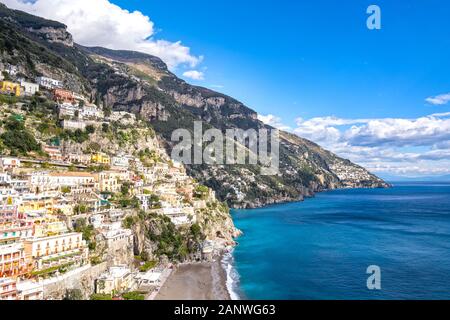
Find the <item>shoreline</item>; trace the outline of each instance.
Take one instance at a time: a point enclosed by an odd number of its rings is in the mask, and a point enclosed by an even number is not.
[[[232,300],[228,291],[227,284],[227,275],[222,265],[223,253],[211,262],[190,263],[178,265],[165,282],[154,299],[157,300]]]

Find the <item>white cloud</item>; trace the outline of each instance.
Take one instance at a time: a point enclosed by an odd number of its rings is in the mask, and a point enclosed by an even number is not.
[[[182,45],[180,41],[174,42],[154,39],[155,33],[154,24],[149,17],[138,11],[130,12],[106,0],[37,0],[32,2],[24,0],[0,0],[11,8],[22,10],[35,15],[62,22],[68,26],[68,31],[72,33],[76,42],[86,46],[100,46],[115,49],[139,51],[160,57],[172,70],[181,64],[194,67],[202,61],[202,56],[191,55],[190,48]]]
[[[434,97],[430,97],[426,99],[426,103],[427,102],[433,105],[446,105],[450,100],[450,93],[445,93],[447,94],[442,94]]]
[[[281,130],[288,131],[289,131],[293,128],[291,128],[288,126],[283,124],[280,117],[275,116],[271,114],[266,115],[262,115],[258,114],[258,120],[264,123],[265,124]]]
[[[334,117],[319,117],[308,119],[296,118],[297,127],[292,132],[317,143],[341,156],[359,164],[374,172],[388,173],[407,176],[418,175],[436,175],[450,173],[450,112],[443,112],[420,117],[414,119],[396,118],[364,119],[350,119]]]
[[[183,76],[194,80],[204,80],[204,73],[196,70],[190,70],[183,73]]]
[[[333,117],[320,117],[307,120],[297,119],[297,127],[294,132],[311,140],[328,142],[332,141],[337,142],[347,142],[351,145],[356,146],[366,146],[370,147],[381,146],[403,147],[412,146],[429,146],[446,140],[450,140],[450,113],[439,113],[413,119],[395,118],[369,119],[344,119]]]

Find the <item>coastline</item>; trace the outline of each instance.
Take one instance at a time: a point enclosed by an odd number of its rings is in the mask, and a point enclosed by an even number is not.
[[[227,274],[222,265],[222,261],[223,255],[220,255],[211,262],[191,263],[178,265],[172,273],[162,287],[158,294],[156,295],[155,300],[231,300],[227,287]]]

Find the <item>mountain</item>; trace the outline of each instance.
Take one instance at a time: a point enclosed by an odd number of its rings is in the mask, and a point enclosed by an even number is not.
[[[257,113],[232,97],[201,87],[191,85],[176,77],[159,58],[138,52],[112,50],[98,47],[88,48],[74,43],[64,24],[40,18],[0,5],[0,66],[15,65],[22,76],[29,79],[42,75],[63,81],[66,88],[90,96],[91,100],[102,106],[105,112],[110,110],[131,112],[149,121],[164,143],[166,149],[170,153],[174,145],[171,139],[172,132],[182,127],[192,132],[195,121],[202,121],[204,129],[215,128],[224,131],[231,128],[246,129],[272,129],[257,119]],[[301,200],[305,197],[327,189],[359,187],[364,188],[389,187],[387,183],[356,164],[341,158],[310,141],[286,132],[280,132],[280,171],[278,175],[266,176],[260,174],[261,165],[187,165],[188,173],[203,184],[214,189],[219,198],[234,207],[254,207],[281,202]],[[248,146],[236,143],[241,153],[249,150]]]

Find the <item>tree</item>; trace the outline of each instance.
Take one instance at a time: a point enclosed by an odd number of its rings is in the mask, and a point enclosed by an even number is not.
[[[109,125],[106,123],[102,123],[102,132],[107,133],[109,130]]]
[[[86,131],[88,134],[92,134],[95,133],[95,127],[92,125],[87,125],[86,127]]]

